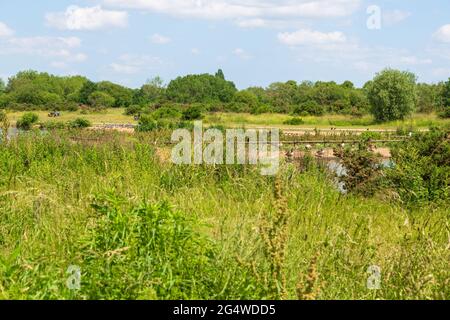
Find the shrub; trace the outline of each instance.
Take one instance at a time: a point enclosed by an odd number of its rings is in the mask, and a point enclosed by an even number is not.
[[[288,125],[300,125],[304,124],[304,123],[303,119],[297,117],[293,117],[295,118],[292,118],[283,122],[285,123],[283,124]]]
[[[198,120],[203,118],[202,110],[200,106],[191,106],[182,113],[182,119],[188,121],[194,120]]]
[[[132,116],[138,114],[142,111],[142,107],[139,105],[131,105],[125,109],[125,115]]]
[[[86,119],[81,118],[77,118],[77,119],[68,122],[68,127],[71,128],[78,129],[90,127],[92,125],[90,121]]]
[[[16,126],[18,128],[24,130],[30,130],[33,125],[39,120],[39,118],[37,114],[28,112],[28,113],[23,114],[23,116],[17,121]]]
[[[292,112],[294,115],[298,115],[302,116],[309,115],[320,116],[324,114],[324,108],[316,102],[314,100],[310,100],[294,107]]]
[[[381,186],[382,168],[380,161],[380,156],[369,151],[367,143],[363,141],[358,145],[358,149],[342,148],[336,148],[333,153],[339,158],[345,170],[345,173],[337,177],[339,182],[343,184],[345,191],[366,196],[372,195]]]
[[[139,120],[138,125],[136,129],[136,131],[141,132],[147,132],[152,131],[158,128],[158,123],[152,116],[146,115],[142,115]]]
[[[403,201],[409,204],[419,204],[434,201],[445,200],[449,198],[450,194],[450,132],[448,128],[444,129],[432,128],[430,132],[422,133],[415,133],[410,140],[401,145],[395,146],[392,150],[392,159],[395,164],[395,166],[387,171],[387,177],[389,185],[396,189]]]
[[[182,114],[179,110],[173,107],[162,107],[153,112],[153,114],[152,114],[155,119],[179,119]]]

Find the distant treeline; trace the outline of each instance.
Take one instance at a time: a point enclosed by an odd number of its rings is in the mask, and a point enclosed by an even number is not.
[[[226,80],[223,71],[219,70],[215,75],[204,74],[179,77],[165,85],[159,77],[150,80],[139,89],[132,89],[107,81],[95,83],[82,76],[61,77],[34,71],[23,71],[10,78],[6,85],[0,78],[0,108],[14,110],[77,110],[81,107],[97,109],[112,108],[128,108],[128,114],[144,112],[148,109],[155,110],[165,106],[188,106],[195,105],[206,111],[265,113],[287,113],[301,116],[312,115],[321,115],[326,113],[345,114],[356,116],[363,115],[370,112],[371,102],[369,94],[373,81],[369,81],[361,88],[356,88],[350,80],[338,85],[336,82],[316,82],[304,81],[300,83],[293,81],[273,83],[266,88],[252,87],[239,91],[233,82]],[[450,87],[450,83],[427,84],[423,83],[417,84],[412,92],[416,111],[425,113],[444,112],[450,104],[450,99],[446,95],[446,87]],[[391,94],[389,89],[377,92],[382,98]]]

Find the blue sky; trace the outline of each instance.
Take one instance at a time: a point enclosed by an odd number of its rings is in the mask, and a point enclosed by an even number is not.
[[[450,2],[446,0],[386,0],[382,1],[348,0],[86,0],[38,0],[0,0],[0,77],[6,79],[20,70],[31,69],[62,75],[82,74],[96,81],[109,80],[135,88],[157,75],[168,81],[180,75],[191,73],[214,73],[219,67],[240,88],[251,86],[266,86],[274,81],[331,80],[341,82],[348,79],[360,85],[373,77],[374,73],[386,67],[414,71],[422,82],[435,82],[450,78]]]

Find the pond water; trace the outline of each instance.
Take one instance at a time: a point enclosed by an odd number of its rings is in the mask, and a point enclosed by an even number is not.
[[[339,162],[336,160],[321,160],[327,167],[330,171],[334,173],[339,177],[343,176],[347,174],[346,168]],[[391,168],[395,165],[394,162],[390,159],[383,159],[380,164],[383,168]],[[336,179],[336,181],[335,179],[336,186],[341,193],[345,193],[347,192],[344,187],[344,184]]]

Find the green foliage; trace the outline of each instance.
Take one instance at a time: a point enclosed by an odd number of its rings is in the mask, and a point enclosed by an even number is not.
[[[2,110],[0,110],[0,141],[5,142],[6,144],[7,140],[8,130],[9,130],[10,124],[7,114]]]
[[[16,122],[16,127],[23,130],[30,130],[33,125],[38,122],[39,118],[37,114],[29,112],[24,114],[23,114],[21,118]]]
[[[183,111],[182,115],[182,119],[188,121],[195,120],[199,120],[203,118],[203,111],[201,107],[199,106],[192,106],[187,109]]]
[[[416,77],[413,73],[389,69],[385,69],[376,75],[368,90],[368,96],[371,106],[371,111],[377,121],[382,122],[396,120],[401,120],[412,113],[415,109],[416,97]]]
[[[422,204],[430,202],[447,201],[450,196],[450,131],[447,129],[432,128],[430,132],[422,133],[415,133],[411,139],[405,144],[393,148],[392,153],[392,159],[395,165],[392,169],[388,170],[388,179],[390,186],[394,188],[405,202],[409,204]]]
[[[6,87],[5,83],[1,77],[0,79],[0,95],[5,92]]]
[[[444,85],[442,92],[443,111],[439,115],[443,118],[450,118],[450,77],[449,79]]]
[[[181,117],[182,116],[182,112],[176,108],[174,107],[169,106],[165,106],[155,110],[152,114],[153,118],[156,119],[177,119]],[[191,119],[186,119],[189,120]]]
[[[324,110],[323,107],[313,100],[305,102],[304,102],[299,105],[294,107],[292,113],[295,115],[305,116],[310,115],[314,115],[319,116],[324,114]]]
[[[88,99],[89,105],[97,109],[100,109],[112,107],[115,103],[116,102],[115,98],[104,92],[100,91],[96,91],[90,94]]]
[[[140,113],[143,109],[140,105],[131,105],[125,109],[125,115],[136,115]]]
[[[296,117],[294,117],[290,119],[285,121],[284,124],[287,125],[303,125],[304,123],[303,119]]]
[[[400,203],[371,197],[365,198],[355,195],[342,196],[324,171],[313,165],[306,171],[301,171],[293,164],[281,163],[278,179],[261,176],[259,170],[250,166],[177,166],[164,159],[164,145],[150,145],[149,141],[167,141],[171,131],[164,130],[138,134],[132,137],[119,133],[82,130],[74,137],[73,132],[56,131],[51,134],[31,133],[19,136],[0,146],[0,299],[38,300],[157,299],[209,299],[213,300],[294,299],[345,300],[436,299],[449,300],[448,233],[445,222],[449,219],[448,202],[403,208]],[[367,267],[378,264],[383,270],[381,290],[368,290],[366,284],[368,276]],[[82,275],[80,290],[69,290],[66,285],[69,275],[66,271],[70,265],[80,266]]]
[[[212,75],[206,74],[202,74],[200,75],[190,75],[183,77],[179,77],[169,83],[166,94],[169,99],[175,102],[184,103],[197,103],[220,102],[228,103],[232,101],[237,90],[234,83]]]
[[[371,196],[380,188],[382,173],[381,161],[380,156],[368,150],[368,145],[363,138],[357,149],[347,148],[336,148],[333,153],[339,158],[345,172],[337,177],[340,183],[342,183],[345,190],[350,193],[360,194],[366,196]]]
[[[107,81],[97,83],[97,90],[103,92],[107,94],[115,100],[110,106],[117,108],[125,108],[129,106],[133,103],[133,90],[124,87]],[[90,97],[93,95],[91,93]]]
[[[174,210],[165,202],[154,204],[144,203],[134,206],[129,204],[123,199],[112,194],[95,198],[92,206],[99,221],[91,231],[81,251],[83,255],[83,269],[87,276],[82,280],[86,283],[81,293],[95,299],[189,299],[194,297],[206,299],[205,292],[214,288],[214,262],[216,250],[212,241],[194,230],[200,224],[194,217]],[[202,278],[201,283],[195,280]]]
[[[87,128],[93,125],[91,123],[89,120],[81,118],[77,118],[77,119],[68,122],[68,127],[70,128],[79,129],[83,128]]]

